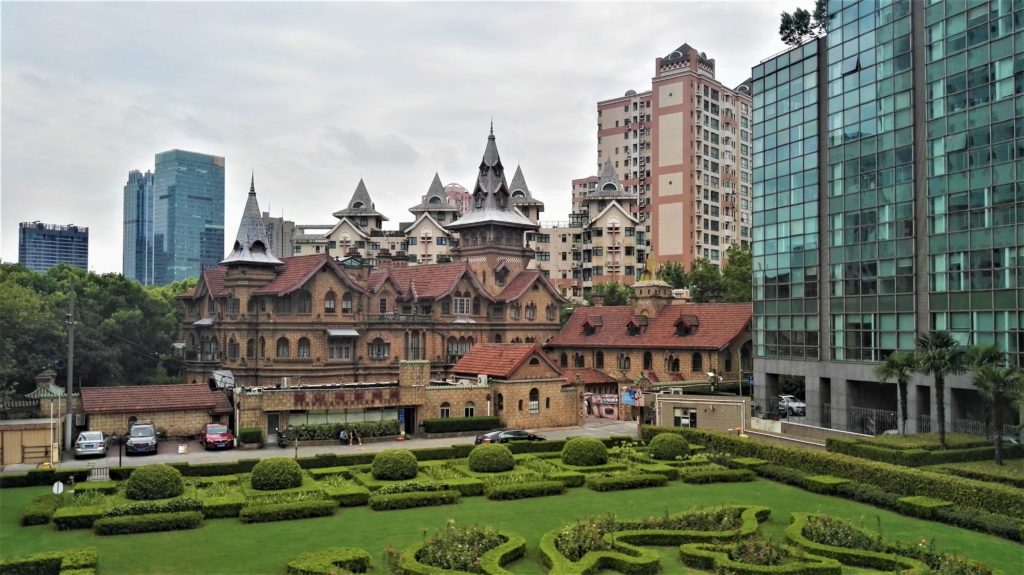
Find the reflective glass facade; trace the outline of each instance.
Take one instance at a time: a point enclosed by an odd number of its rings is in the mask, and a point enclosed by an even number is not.
[[[154,284],[153,221],[153,173],[148,171],[144,174],[138,170],[134,170],[129,173],[127,182],[124,187],[123,212],[123,276],[146,285]]]
[[[155,284],[162,285],[187,278],[198,277],[202,269],[215,267],[224,256],[224,158],[178,150],[156,154],[154,180],[154,245],[155,263],[154,268]]]

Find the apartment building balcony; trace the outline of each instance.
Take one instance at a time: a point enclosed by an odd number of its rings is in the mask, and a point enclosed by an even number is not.
[[[591,269],[593,266],[593,262],[591,261],[583,261],[582,264],[583,269]]]

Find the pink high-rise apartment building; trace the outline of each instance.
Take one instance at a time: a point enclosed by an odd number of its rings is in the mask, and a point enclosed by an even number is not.
[[[651,89],[641,94],[629,89],[623,97],[598,102],[598,165],[611,161],[625,189],[637,196],[637,241],[638,269],[649,255],[655,257],[657,265],[672,261],[680,263],[688,270],[695,259],[705,259],[717,265],[722,263],[729,246],[751,244],[752,101],[748,82],[731,89],[715,79],[715,61],[686,43],[664,57],[656,59]]]

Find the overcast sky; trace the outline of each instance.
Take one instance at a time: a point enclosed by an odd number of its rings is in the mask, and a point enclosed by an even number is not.
[[[779,11],[812,3],[808,0],[709,1],[648,4],[627,3],[1,3],[0,67],[2,96],[0,127],[0,242],[3,262],[17,262],[17,222],[37,220],[90,227],[90,269],[99,272],[121,272],[123,187],[130,169],[153,169],[154,153],[177,148],[226,157],[225,241],[233,242],[253,169],[261,209],[300,223],[332,223],[331,213],[346,205],[360,177],[391,226],[413,219],[406,209],[418,203],[437,170],[443,182],[472,186],[492,117],[499,149],[509,174],[520,163],[532,192],[547,205],[543,220],[567,220],[572,179],[596,173],[596,102],[649,88],[655,60],[687,42],[716,60],[718,79],[733,87],[747,78],[753,65],[784,48],[777,35]]]

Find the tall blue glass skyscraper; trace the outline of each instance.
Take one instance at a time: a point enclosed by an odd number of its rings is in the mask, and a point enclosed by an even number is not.
[[[138,170],[132,170],[124,187],[123,216],[123,276],[146,285],[154,284],[153,217],[154,200],[153,189],[153,174],[150,170],[144,173]]]
[[[162,285],[183,279],[198,277],[203,269],[215,267],[224,256],[224,179],[225,161],[223,157],[178,150],[172,150],[155,155],[154,194],[154,279],[156,284]]]

